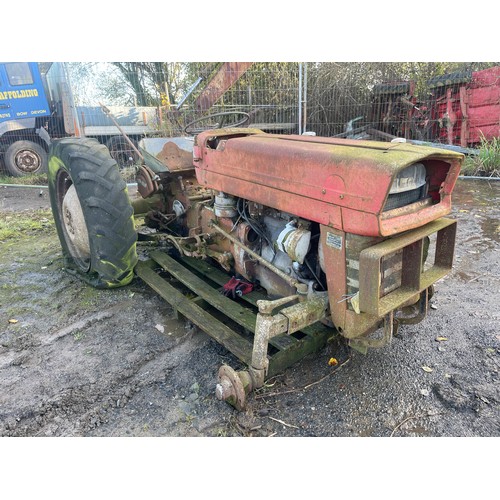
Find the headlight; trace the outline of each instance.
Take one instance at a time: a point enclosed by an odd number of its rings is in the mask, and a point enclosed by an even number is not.
[[[385,211],[401,207],[415,202],[425,197],[427,193],[426,184],[426,171],[425,166],[421,163],[416,163],[407,167],[397,174],[396,178],[393,181],[390,189],[389,194],[384,210]]]
[[[422,187],[426,182],[426,171],[425,166],[421,163],[416,163],[405,168],[397,175],[392,184],[389,194],[393,194],[412,190]]]

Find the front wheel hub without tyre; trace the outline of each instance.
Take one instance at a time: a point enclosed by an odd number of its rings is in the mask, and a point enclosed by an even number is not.
[[[246,396],[252,389],[252,381],[249,373],[245,371],[236,371],[227,365],[223,365],[219,370],[218,376],[219,382],[216,387],[216,396],[218,400],[225,401],[239,411],[243,411],[246,406]]]

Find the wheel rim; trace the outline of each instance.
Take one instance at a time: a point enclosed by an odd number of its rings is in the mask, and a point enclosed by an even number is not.
[[[32,173],[37,171],[41,167],[42,161],[42,157],[32,150],[26,149],[18,152],[15,156],[15,164],[18,169],[23,172],[28,173]]]
[[[85,272],[89,271],[91,253],[89,236],[81,204],[75,187],[68,175],[66,174],[59,176],[57,184],[58,200],[61,223],[65,239],[69,252],[77,265]]]

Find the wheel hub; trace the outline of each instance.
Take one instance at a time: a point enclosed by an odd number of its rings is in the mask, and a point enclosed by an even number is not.
[[[21,170],[28,173],[33,172],[39,169],[41,165],[41,159],[35,152],[28,150],[22,150],[16,155],[15,162],[17,167]]]
[[[219,382],[216,387],[216,395],[217,399],[225,401],[236,408],[239,411],[243,411],[246,406],[246,394],[252,391],[252,381],[248,372],[244,371],[237,372],[226,364],[220,367],[218,374]]]
[[[88,233],[81,205],[75,189],[74,185],[71,185],[64,197],[62,205],[62,218],[70,244],[70,251],[75,254],[74,257],[84,260],[90,258],[90,246]]]

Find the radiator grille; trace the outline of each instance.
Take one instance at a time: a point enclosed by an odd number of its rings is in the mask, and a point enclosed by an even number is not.
[[[424,183],[424,185],[418,188],[411,190],[398,193],[390,194],[384,207],[384,211],[386,211],[405,206],[425,198],[427,189],[427,187]]]

